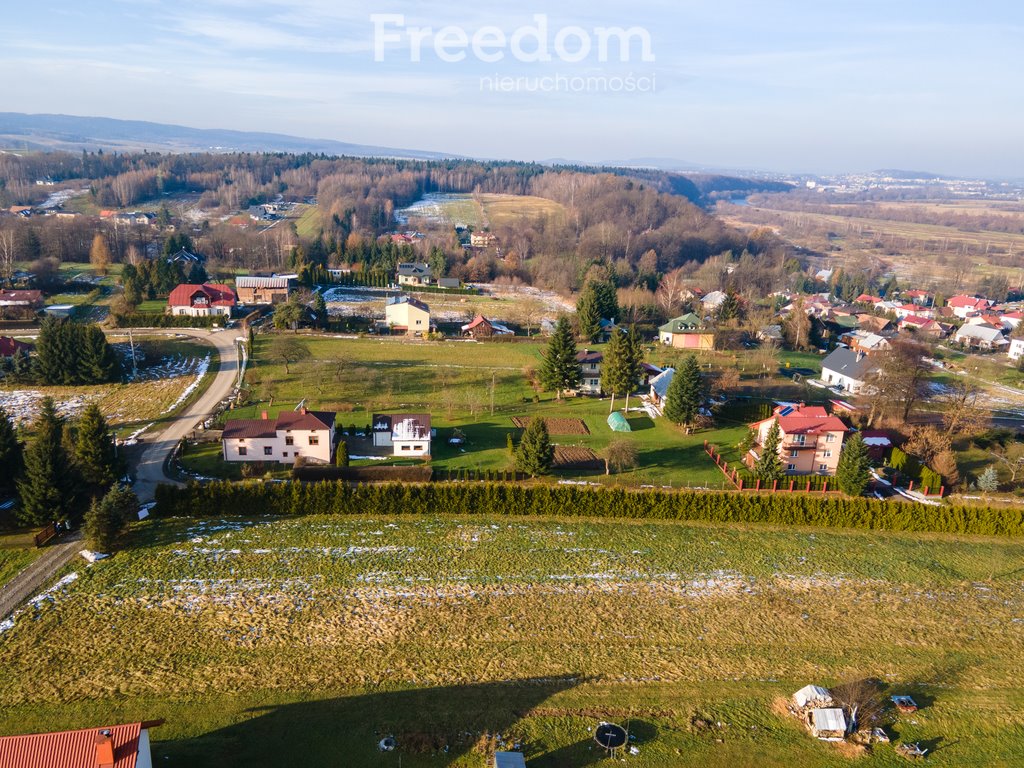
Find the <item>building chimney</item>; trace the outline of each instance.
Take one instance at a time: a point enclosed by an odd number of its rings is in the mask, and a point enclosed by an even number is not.
[[[113,768],[114,764],[114,746],[109,729],[97,732],[95,743],[96,753],[95,768]]]
[[[264,410],[261,415],[262,420],[268,420],[268,412]]]
[[[308,412],[306,407],[302,406],[300,410],[300,414],[303,415],[307,415]]]

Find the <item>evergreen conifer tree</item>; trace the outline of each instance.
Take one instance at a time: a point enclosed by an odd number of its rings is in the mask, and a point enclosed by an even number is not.
[[[21,522],[32,525],[45,523],[68,516],[74,509],[74,481],[69,469],[68,457],[63,445],[63,422],[57,414],[52,398],[47,397],[43,401],[40,414],[34,425],[35,436],[24,453],[24,475],[17,485],[21,501]]]
[[[850,496],[863,496],[870,482],[870,459],[862,435],[858,432],[845,441],[842,446],[836,472],[836,481],[841,491]]]
[[[564,315],[558,319],[554,333],[549,342],[540,371],[540,380],[545,389],[556,392],[556,397],[560,400],[562,391],[576,387],[580,379],[580,367],[576,358],[577,350],[568,319]]]
[[[82,480],[95,492],[105,492],[120,474],[114,441],[106,421],[96,404],[92,403],[86,408],[78,422],[75,444],[75,463]]]
[[[23,468],[23,448],[5,410],[0,407],[0,493],[8,493],[14,490],[16,481],[21,475]]]
[[[768,431],[761,449],[760,457],[754,465],[754,475],[761,480],[763,484],[771,485],[775,480],[781,480],[784,476],[784,470],[780,457],[779,448],[781,441],[781,430],[778,420],[775,419]]]
[[[610,412],[614,410],[615,395],[622,395],[627,397],[637,387],[638,371],[639,366],[636,361],[636,352],[628,335],[616,328],[612,330],[612,335],[605,350],[601,371],[601,386],[603,391],[611,395]]]
[[[695,422],[705,401],[705,391],[703,379],[695,356],[689,355],[673,377],[666,392],[666,401],[664,411],[665,417],[676,424],[683,425],[689,429]]]
[[[335,463],[337,467],[349,467],[349,454],[346,440],[341,440],[336,448]]]
[[[80,354],[78,358],[78,369],[76,378],[83,384],[96,384],[112,382],[119,378],[120,370],[120,364],[102,329],[97,324],[89,324],[78,328],[81,338]]]
[[[598,302],[596,286],[595,282],[590,282],[584,288],[577,303],[576,311],[580,338],[589,342],[595,342],[601,332],[600,320],[602,319]]]
[[[551,467],[553,459],[554,449],[550,441],[549,433],[544,418],[534,416],[530,421],[525,430],[516,453],[516,468],[534,477],[547,473]]]

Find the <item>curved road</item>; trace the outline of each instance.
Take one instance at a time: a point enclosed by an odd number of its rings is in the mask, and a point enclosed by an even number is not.
[[[149,329],[138,329],[139,334],[152,335],[185,335],[211,344],[219,351],[220,365],[213,380],[199,398],[178,415],[160,432],[144,433],[141,440],[143,449],[135,470],[136,481],[133,489],[143,503],[153,500],[156,485],[160,483],[174,483],[164,473],[165,462],[179,441],[194,430],[201,423],[214,414],[219,403],[231,395],[239,374],[236,338],[237,331],[228,328],[219,332],[193,329],[153,330]]]
[[[135,492],[143,503],[153,500],[156,486],[162,482],[176,482],[164,475],[165,462],[178,442],[214,413],[219,403],[231,394],[238,376],[236,333],[230,329],[218,332],[195,329],[137,329],[144,335],[186,336],[209,343],[219,351],[220,364],[213,380],[199,398],[171,421],[161,432],[143,435],[143,449],[136,470]],[[0,585],[0,621],[35,593],[75,556],[82,545],[81,531],[48,545],[44,554],[5,585]],[[112,331],[109,335],[121,335],[121,331]]]

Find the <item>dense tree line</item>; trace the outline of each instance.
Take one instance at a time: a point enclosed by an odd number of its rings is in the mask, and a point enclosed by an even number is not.
[[[604,489],[553,486],[526,486],[510,484],[386,484],[353,486],[343,483],[234,483],[225,481],[179,487],[158,485],[156,515],[179,517],[326,514],[362,514],[369,508],[382,515],[453,514],[583,516],[633,519],[688,520],[854,528],[899,531],[1015,536],[1024,535],[1024,510],[986,506],[926,505],[833,495],[781,494]]]
[[[120,363],[101,328],[95,324],[85,324],[62,318],[46,317],[42,322],[36,345],[35,372],[39,382],[48,385],[82,385],[106,383],[118,380],[121,375]]]

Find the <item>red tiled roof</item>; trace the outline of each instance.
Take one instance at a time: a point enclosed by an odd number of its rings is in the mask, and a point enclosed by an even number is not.
[[[484,316],[480,315],[476,315],[474,319],[467,325],[463,326],[463,330],[470,330],[484,324],[491,325],[490,321],[487,320]]]
[[[934,321],[929,318],[922,317],[917,315],[907,315],[902,319],[901,324],[908,324],[918,326],[924,326]]]
[[[4,291],[0,291],[0,302],[9,303],[26,303],[33,304],[42,302],[43,298],[42,292],[38,290],[8,290]]]
[[[0,356],[5,357],[11,357],[18,349],[30,350],[30,345],[16,340],[10,337],[0,337]]]
[[[113,748],[114,768],[136,768],[142,722],[108,727],[40,734],[0,737],[0,765],[4,768],[97,768],[97,742],[101,737],[101,731],[109,731]]]
[[[847,425],[838,417],[828,414],[823,406],[790,406],[790,413],[781,416],[782,411],[786,410],[785,405],[775,408],[775,413],[768,419],[757,422],[752,426],[756,428],[765,422],[777,419],[781,430],[783,434],[815,434],[838,431],[843,432],[849,431]]]
[[[853,301],[856,303],[876,303],[882,301],[881,298],[866,294],[861,294]]]
[[[985,307],[989,303],[987,299],[963,295],[951,297],[947,302],[947,306],[958,308],[968,307],[972,308]]]
[[[213,306],[235,306],[237,299],[235,294],[231,287],[223,284],[181,284],[173,289],[168,299],[168,306],[191,306],[193,296],[198,292],[204,294]]]

